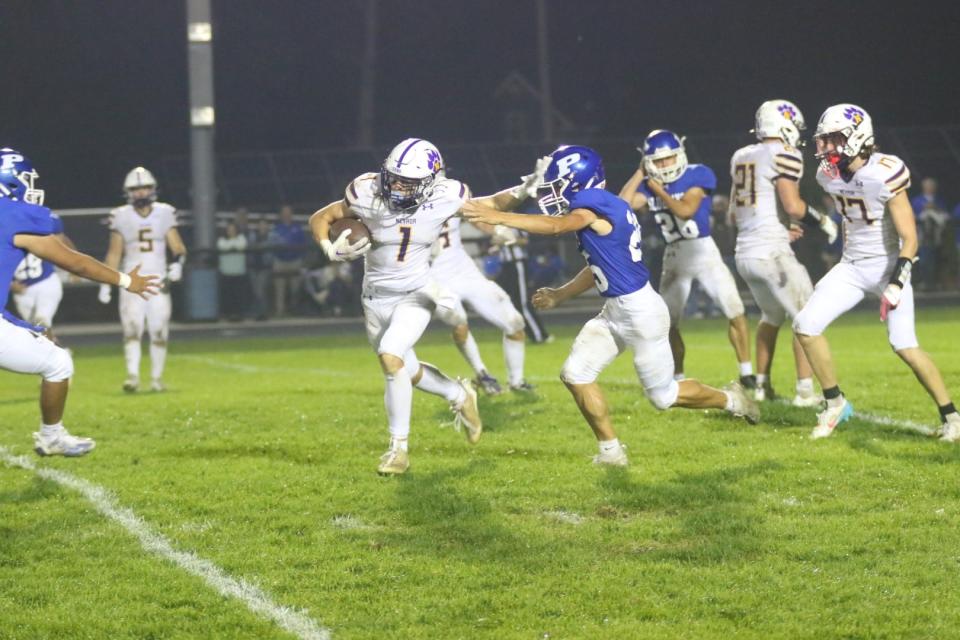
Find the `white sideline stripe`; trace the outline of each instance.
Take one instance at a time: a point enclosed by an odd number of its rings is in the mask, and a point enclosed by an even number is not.
[[[888,426],[916,432],[931,437],[939,435],[940,430],[936,427],[931,427],[911,420],[900,420],[886,416],[860,411],[855,406],[853,418],[881,426]],[[600,381],[623,385],[636,384],[638,389],[642,393],[639,382],[636,378],[614,377],[604,377]],[[528,379],[534,382],[543,382],[559,380],[559,376],[554,377],[536,376],[528,376]],[[775,401],[786,406],[792,406],[788,399],[784,398]]]
[[[186,354],[175,354],[167,357],[176,360],[184,360],[227,369],[243,373],[294,373],[298,374],[307,373],[325,376],[341,376],[345,373],[339,370],[316,368],[274,367],[265,367],[232,362],[209,357],[197,356]]]
[[[119,506],[108,490],[65,472],[45,467],[37,467],[27,456],[14,456],[4,447],[0,445],[0,459],[8,465],[34,472],[40,477],[81,493],[95,508],[108,518],[116,522],[138,539],[145,550],[171,561],[181,569],[203,580],[214,590],[223,596],[238,599],[259,617],[271,620],[283,629],[303,640],[330,640],[331,632],[300,611],[274,603],[269,596],[258,587],[241,579],[234,578],[213,563],[192,553],[176,550],[167,538],[156,532],[130,509]]]

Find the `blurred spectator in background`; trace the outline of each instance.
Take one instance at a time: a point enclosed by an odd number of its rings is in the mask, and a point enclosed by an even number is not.
[[[224,236],[220,237],[217,242],[218,256],[218,265],[220,276],[220,307],[223,315],[232,321],[240,320],[247,306],[247,293],[249,285],[247,277],[246,255],[247,243],[247,238],[239,232],[237,222],[228,222]]]
[[[524,231],[498,228],[498,230],[492,237],[492,241],[499,250],[500,270],[495,282],[509,295],[515,308],[520,311],[525,321],[525,331],[530,341],[535,344],[552,342],[552,338],[546,329],[539,315],[534,308],[531,301],[533,291],[529,289],[528,275],[528,261],[527,246],[529,242],[528,234]]]
[[[273,247],[273,263],[272,267],[276,316],[285,316],[288,308],[296,308],[301,287],[301,276],[304,266],[304,257],[307,247],[307,239],[302,225],[294,220],[293,208],[285,204],[280,210],[280,219],[274,226],[271,235],[271,243]]]
[[[353,263],[341,263],[339,264],[329,264],[306,271],[304,275],[304,287],[308,294],[322,314],[335,317],[360,315],[360,299],[358,287],[354,285],[355,281],[352,272]]]
[[[255,227],[250,230],[247,235],[247,265],[252,294],[250,311],[257,320],[266,320],[269,307],[269,289],[272,276],[272,265],[273,257],[270,251],[271,233],[271,225],[265,218],[261,218]]]
[[[947,256],[942,255],[944,246],[943,237],[946,233],[949,219],[945,202],[937,195],[938,183],[934,178],[929,177],[922,179],[920,194],[910,200],[916,217],[919,243],[918,260],[913,279],[915,287],[919,290],[929,290],[937,288],[941,281],[940,274],[944,266],[943,261]]]
[[[531,290],[536,290],[543,287],[552,287],[560,285],[567,281],[565,261],[558,255],[556,244],[545,249],[543,253],[536,255],[530,267]]]
[[[234,221],[237,227],[238,233],[246,237],[249,244],[249,234],[251,230],[249,223],[249,210],[245,207],[238,207],[235,212],[234,217]]]

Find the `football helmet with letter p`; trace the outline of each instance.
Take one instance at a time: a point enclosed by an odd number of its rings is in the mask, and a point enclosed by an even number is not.
[[[44,200],[44,191],[35,187],[35,182],[39,177],[31,162],[21,153],[11,148],[2,148],[0,152],[0,196],[37,205],[42,205]]]
[[[605,184],[605,174],[601,156],[593,149],[583,146],[568,145],[560,147],[550,154],[551,160],[544,173],[543,183],[537,190],[537,203],[543,214],[556,216],[565,214],[568,210],[570,201],[576,193],[589,188],[603,188]]]

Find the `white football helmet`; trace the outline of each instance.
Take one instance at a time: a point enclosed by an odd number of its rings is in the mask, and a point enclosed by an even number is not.
[[[824,172],[831,176],[848,167],[849,163],[874,144],[874,134],[871,116],[863,109],[853,104],[840,104],[829,107],[821,116],[814,135],[817,148],[816,155]]]
[[[417,207],[429,197],[436,180],[443,177],[444,167],[442,158],[437,148],[431,143],[422,139],[410,138],[403,141],[392,150],[383,163],[380,174],[380,195],[393,210],[405,210]]]
[[[755,127],[754,132],[758,140],[762,140],[766,138],[779,138],[785,143],[793,147],[798,148],[802,146],[801,134],[806,128],[804,117],[798,107],[792,102],[781,99],[765,101],[758,109],[755,116]]]
[[[157,200],[156,192],[157,184],[152,173],[144,167],[135,167],[126,176],[123,187],[129,203],[137,207],[144,207]],[[135,198],[133,194],[134,190],[142,189],[149,188],[151,193],[145,197]]]

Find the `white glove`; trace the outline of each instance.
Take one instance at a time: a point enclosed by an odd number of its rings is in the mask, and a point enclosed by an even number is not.
[[[366,238],[361,238],[356,244],[349,244],[348,237],[351,232],[347,231],[339,236],[335,242],[331,242],[329,239],[321,241],[320,246],[329,260],[333,262],[340,262],[352,260],[364,255],[371,247],[369,240]]]
[[[820,228],[826,235],[828,244],[833,244],[837,238],[839,230],[837,225],[829,215],[822,214],[819,224]]]
[[[509,246],[517,243],[519,237],[515,229],[501,225],[495,225],[493,231],[493,240],[495,244],[506,246]]]
[[[170,282],[177,282],[181,280],[182,276],[182,264],[178,262],[174,262],[168,265],[167,272],[167,280]]]
[[[880,317],[881,321],[886,321],[889,311],[896,308],[900,301],[902,293],[902,288],[899,284],[890,283],[885,288],[881,296]]]
[[[112,295],[111,286],[107,284],[101,284],[99,289],[98,296],[98,300],[103,304],[110,304]]]
[[[551,156],[547,155],[537,160],[533,173],[522,177],[523,183],[513,188],[510,193],[511,196],[518,200],[536,197],[538,188],[543,185],[544,175],[552,160]]]

